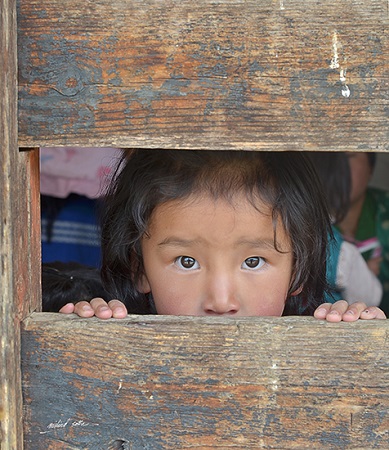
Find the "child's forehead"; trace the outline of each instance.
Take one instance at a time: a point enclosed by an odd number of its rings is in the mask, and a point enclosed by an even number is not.
[[[286,251],[291,247],[290,237],[286,231],[282,222],[273,216],[272,207],[259,199],[251,199],[243,194],[232,198],[215,198],[209,195],[191,196],[185,199],[168,201],[155,208],[148,224],[147,236],[163,242],[169,241],[180,242],[207,242],[207,245],[214,246],[220,245],[226,247],[234,248],[238,245],[270,242],[272,247],[281,248]]]
[[[148,222],[148,232],[154,232],[162,229],[166,230],[171,227],[193,229],[193,224],[200,224],[205,223],[219,230],[225,229],[228,223],[234,230],[238,226],[245,226],[253,231],[260,231],[274,237],[277,229],[284,234],[286,232],[282,218],[273,212],[273,207],[258,197],[251,198],[243,193],[235,195],[231,197],[214,197],[206,193],[204,194],[193,194],[185,198],[170,200],[160,204],[154,208]]]
[[[255,214],[261,214],[267,216],[272,216],[273,212],[273,207],[262,199],[259,195],[249,195],[243,192],[239,192],[223,196],[218,196],[216,197],[206,191],[192,194],[184,198],[181,198],[168,201],[156,206],[154,212],[158,211],[163,214],[176,213],[181,211],[184,212],[190,210],[206,210],[210,212],[215,211],[217,212],[219,206],[222,205],[229,209],[237,215],[241,214],[243,210],[246,211],[250,211]]]

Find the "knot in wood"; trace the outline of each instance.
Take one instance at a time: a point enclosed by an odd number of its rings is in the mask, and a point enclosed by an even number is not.
[[[84,76],[83,71],[76,66],[71,65],[64,67],[64,66],[60,68],[56,76],[56,84],[55,88],[57,92],[67,97],[71,97],[77,95],[84,88],[84,84],[83,80]]]

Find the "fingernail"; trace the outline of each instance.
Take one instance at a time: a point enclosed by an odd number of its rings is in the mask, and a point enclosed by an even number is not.
[[[319,308],[317,311],[317,313],[324,313],[327,311],[323,308]]]
[[[328,314],[335,315],[339,315],[338,311],[332,311]]]
[[[346,314],[353,315],[354,315],[354,311],[350,310],[349,311],[348,310]]]
[[[86,305],[82,307],[82,310],[87,311],[91,310],[92,308],[88,305]]]

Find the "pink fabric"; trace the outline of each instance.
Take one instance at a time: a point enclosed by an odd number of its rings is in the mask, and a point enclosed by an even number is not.
[[[121,155],[121,150],[114,148],[83,148],[66,147],[62,148],[41,148],[41,194],[63,198],[67,197],[70,193],[74,193],[85,196],[89,198],[96,198],[101,196],[110,180],[114,169]]]

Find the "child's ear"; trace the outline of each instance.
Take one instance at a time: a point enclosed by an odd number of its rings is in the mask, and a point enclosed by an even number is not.
[[[302,291],[303,290],[303,286],[300,286],[300,287],[291,293],[290,296],[295,296],[299,295]]]
[[[146,275],[142,275],[140,278],[139,282],[137,283],[137,287],[138,291],[144,294],[150,293],[151,292],[151,288],[147,278]]]

